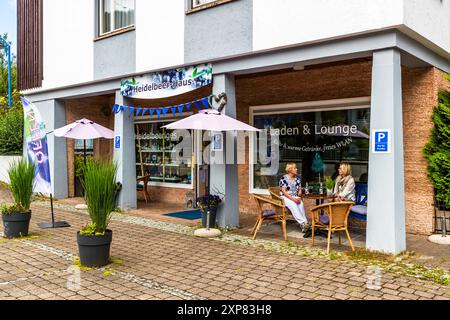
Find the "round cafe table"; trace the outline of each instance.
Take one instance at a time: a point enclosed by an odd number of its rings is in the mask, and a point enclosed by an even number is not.
[[[322,204],[327,200],[331,202],[334,202],[336,197],[334,196],[328,196],[325,194],[321,195],[316,193],[311,193],[307,194],[302,194],[302,199],[315,199],[316,201],[316,205]]]

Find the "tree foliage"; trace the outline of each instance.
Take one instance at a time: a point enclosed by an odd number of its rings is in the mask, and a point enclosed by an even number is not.
[[[11,56],[12,64],[11,69],[12,103],[12,107],[9,109],[8,102],[8,62],[5,49],[0,49],[0,155],[9,155],[22,154],[23,144],[23,111],[20,99],[20,94],[17,90],[17,68],[16,59],[14,55]],[[0,38],[9,43],[7,34],[0,35]]]
[[[433,114],[434,128],[433,128],[430,140],[424,148],[424,154],[428,161],[428,175],[436,191],[436,197],[438,201],[450,206],[450,91],[443,91],[439,93],[439,103],[434,109]]]

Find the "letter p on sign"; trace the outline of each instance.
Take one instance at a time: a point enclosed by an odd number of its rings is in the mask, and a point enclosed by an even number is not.
[[[384,129],[382,130],[373,130],[372,139],[372,152],[375,153],[390,153],[391,151],[391,133],[389,129]]]

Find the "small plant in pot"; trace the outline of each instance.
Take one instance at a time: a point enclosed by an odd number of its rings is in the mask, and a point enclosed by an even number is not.
[[[31,213],[30,206],[34,187],[35,175],[35,165],[26,161],[25,158],[12,163],[8,171],[8,175],[10,180],[10,190],[14,200],[14,204],[9,206],[3,205],[1,209],[4,228],[4,236],[8,238],[22,237],[28,235]]]
[[[197,198],[197,202],[199,206],[202,213],[202,224],[204,227],[208,227],[207,220],[207,214],[209,210],[210,214],[209,227],[214,228],[216,225],[216,217],[217,209],[222,200],[218,195],[208,194],[210,195],[205,195]]]
[[[335,181],[330,177],[327,177],[325,180],[325,185],[327,192],[327,196],[331,196],[333,193],[335,185]]]
[[[116,207],[116,199],[117,189],[116,182],[117,166],[115,163],[99,161],[92,161],[86,164],[82,181],[83,187],[85,191],[85,198],[91,222],[77,233],[77,240],[79,249],[80,261],[83,266],[94,267],[100,267],[108,264],[110,255],[110,247],[112,240],[112,231],[107,228],[112,214]]]

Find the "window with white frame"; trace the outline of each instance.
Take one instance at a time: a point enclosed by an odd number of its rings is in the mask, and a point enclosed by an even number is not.
[[[99,0],[100,5],[99,7],[100,35],[133,25],[134,25],[135,21],[135,0]]]
[[[191,0],[192,2],[192,6],[193,8],[209,3],[216,1],[217,0]]]

